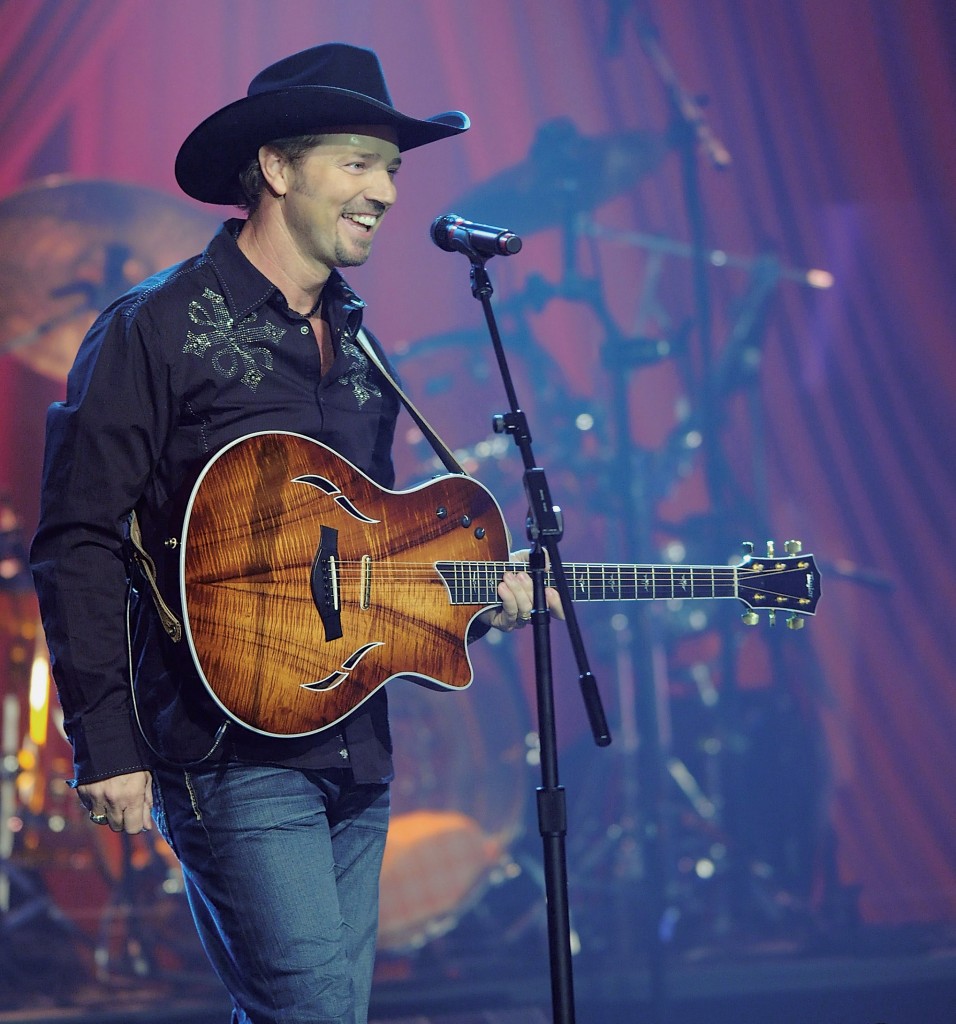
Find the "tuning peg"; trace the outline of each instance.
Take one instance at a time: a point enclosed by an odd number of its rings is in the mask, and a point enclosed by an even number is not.
[[[803,629],[805,625],[805,621],[804,617],[794,614],[788,617],[786,621],[787,627],[793,630]]]
[[[770,559],[775,558],[774,543],[773,540],[767,541],[767,558]]]
[[[750,541],[746,541],[742,543],[742,548],[746,557],[752,556],[755,547],[754,542]]]
[[[751,610],[742,614],[741,619],[744,624],[750,626],[756,626],[759,621],[759,617],[756,612]]]
[[[776,623],[776,609],[769,609],[769,622],[770,626],[774,626]]]
[[[802,541],[791,539],[786,542],[784,546],[788,554],[793,555],[797,555],[801,553],[802,549]]]

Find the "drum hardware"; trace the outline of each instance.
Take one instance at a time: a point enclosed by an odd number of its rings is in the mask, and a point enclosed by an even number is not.
[[[0,239],[7,239],[9,251],[20,251],[25,239],[24,268],[1,282],[0,297],[0,353],[7,352],[46,377],[62,381],[101,299],[110,298],[141,277],[200,249],[208,240],[215,222],[161,194],[106,182],[76,182],[57,177],[0,202]],[[528,160],[481,185],[452,204],[470,217],[495,222],[507,219],[521,233],[560,227],[567,250],[587,227],[586,212],[622,194],[656,168],[670,146],[663,137],[641,132],[595,139],[580,136],[568,121],[542,125]],[[571,298],[601,307],[598,282],[581,281],[566,255],[564,281],[554,286],[534,274],[515,303],[527,345],[536,346],[523,314],[545,308],[554,298]],[[658,340],[650,329],[624,342],[619,358],[628,360],[628,370],[680,355],[672,336]],[[586,431],[575,427],[562,436],[569,464],[593,475],[592,460],[579,454]],[[501,463],[493,448],[480,440],[467,451],[479,463]],[[561,371],[554,406],[568,419]],[[563,160],[566,168],[558,189],[552,192],[554,160]],[[571,422],[587,414],[601,421],[601,413],[580,401]],[[460,834],[473,834],[473,827],[448,819],[443,823],[460,826]],[[420,344],[440,348],[445,342],[440,336]],[[49,283],[49,290],[37,295],[35,281]],[[501,203],[502,196],[511,200],[512,217]],[[409,348],[409,359],[420,353],[418,342]],[[168,229],[155,234],[150,227],[158,222]],[[737,266],[738,257],[730,257],[723,265]],[[495,860],[488,877],[501,870]],[[448,345],[466,344],[460,337]],[[139,963],[131,952],[129,964]],[[592,164],[600,169],[595,180]]]
[[[555,298],[581,303],[593,311],[605,335],[600,357],[611,381],[611,399],[593,412],[602,441],[600,458],[581,456],[584,433],[570,433],[566,459],[597,483],[591,494],[624,529],[624,546],[640,553],[652,549],[659,525],[656,504],[701,463],[703,447],[715,446],[724,403],[734,391],[752,389],[759,371],[759,350],[769,305],[780,282],[787,281],[815,289],[830,288],[834,279],[826,270],[790,268],[769,252],[751,258],[649,234],[614,231],[593,223],[589,215],[598,205],[622,194],[654,170],[669,146],[661,136],[643,135],[645,163],[641,165],[632,146],[619,178],[601,171],[589,182],[590,168],[578,161],[577,148],[597,154],[597,164],[604,167],[614,140],[584,139],[567,122],[544,125],[527,159],[457,198],[452,205],[466,216],[529,233],[556,227],[561,231],[564,257],[561,282],[553,284],[531,273],[522,292],[503,301],[501,310],[520,324],[514,349],[538,349],[526,315],[543,311]],[[743,853],[723,831],[725,747],[719,743],[707,743],[708,760],[700,769],[675,753],[672,745],[668,685],[670,650],[682,637],[720,629],[718,617],[698,609],[678,622],[644,614],[612,623],[616,648],[619,754],[613,768],[623,789],[604,833],[587,837],[581,854],[585,867],[576,883],[588,887],[591,869],[609,862],[617,882],[626,878],[646,892],[650,887],[662,893],[670,879],[715,890],[704,878],[710,864],[715,880],[726,877]],[[657,294],[664,270],[674,258],[748,272],[749,283],[736,308],[730,330],[713,366],[708,351],[701,376],[692,347],[709,315],[706,308],[675,322]],[[600,280],[583,277],[574,265],[578,241],[583,237],[644,248],[649,253],[635,323],[629,331],[620,330],[606,307]],[[684,411],[660,449],[642,450],[633,444],[625,382],[637,372],[667,360],[674,362],[689,394]],[[679,893],[673,901],[656,907],[641,935],[684,925]],[[633,905],[619,897],[611,909],[619,919],[611,930],[626,944],[634,935]],[[441,336],[407,347],[409,357],[447,345],[467,344],[462,336]],[[497,459],[479,443],[464,449],[481,472]],[[562,145],[570,145],[569,174],[555,184],[556,155]],[[431,385],[444,390],[455,385],[454,369]],[[637,495],[621,485],[624,480],[641,480]],[[636,650],[649,652],[639,668],[632,663]],[[628,524],[642,523],[640,538],[629,532]],[[726,507],[726,495],[716,491],[713,499]],[[667,862],[672,853],[679,853],[679,866]],[[692,856],[678,848],[682,843],[695,851]],[[469,335],[469,353],[477,348]],[[716,451],[706,459],[723,459]]]
[[[396,764],[392,793],[392,816],[386,845],[380,889],[379,955],[384,958],[415,956],[439,940],[451,942],[463,917],[471,913],[514,872],[512,849],[524,831],[527,707],[516,683],[521,675],[512,644],[475,644],[470,651],[480,683],[452,696],[409,686],[393,693],[389,708]]]
[[[2,736],[0,768],[0,916],[10,912],[10,875],[8,870],[13,850],[14,826],[13,819],[16,809],[16,780],[20,770],[18,755],[19,701],[13,694],[7,694],[3,700]]]
[[[818,290],[832,287],[833,277],[827,270],[789,267],[771,252],[747,258],[703,244],[699,203],[689,165],[702,141],[700,110],[678,102],[674,123],[665,134],[644,134],[644,163],[630,147],[620,177],[606,173],[613,140],[583,139],[566,120],[542,126],[527,159],[456,198],[452,205],[466,217],[502,224],[522,234],[556,227],[562,232],[563,276],[558,286],[530,277],[525,293],[507,301],[537,313],[556,297],[584,303],[593,309],[605,333],[601,359],[610,381],[610,394],[600,413],[604,469],[592,498],[621,529],[624,558],[654,550],[661,527],[659,505],[679,481],[701,468],[718,517],[741,502],[727,494],[729,460],[720,449],[731,394],[743,392],[743,406],[758,435],[761,423],[755,387],[759,377],[761,346],[771,300],[782,281]],[[610,825],[587,837],[579,853],[585,866],[576,883],[587,887],[592,868],[610,864],[618,882],[625,877],[653,896],[638,930],[653,959],[652,975],[658,1009],[663,992],[662,935],[681,918],[681,907],[666,894],[674,878],[671,841],[688,832],[702,852],[693,859],[681,853],[681,871],[692,861],[706,875],[708,858],[715,877],[732,877],[745,853],[733,837],[734,820],[725,803],[745,784],[727,764],[728,747],[717,738],[700,768],[678,755],[672,744],[669,696],[673,648],[684,636],[712,632],[723,637],[717,667],[726,688],[734,689],[733,643],[721,626],[721,616],[696,613],[678,625],[642,610],[612,620],[617,675],[617,758],[612,757],[618,799]],[[626,192],[655,169],[670,147],[681,154],[692,243],[636,232],[621,232],[593,223],[590,213],[602,203]],[[641,247],[648,255],[635,325],[623,332],[608,312],[599,282],[581,279],[574,260],[579,240],[586,235],[600,242]],[[636,372],[671,359],[687,391],[686,407],[659,449],[645,450],[634,444],[627,382]],[[750,280],[731,315],[731,325],[716,357],[711,350],[711,302],[702,267],[745,270]],[[676,326],[658,292],[665,266],[675,259],[693,261],[694,310]],[[634,905],[619,895],[611,909],[618,916],[611,930],[616,948],[634,944]],[[767,504],[760,452],[754,452],[756,485],[747,533],[761,526]],[[667,70],[670,98],[680,86],[656,38],[644,43],[658,71]],[[734,734],[732,699],[711,707],[730,743]],[[578,157],[585,152],[594,156],[598,173],[590,180],[590,166]],[[705,686],[698,698],[715,700],[718,688]],[[678,121],[688,112],[695,121],[689,134]],[[593,816],[603,792],[583,812]],[[692,865],[691,876],[704,884]]]
[[[51,707],[50,675],[23,544],[11,509],[0,501],[0,637],[9,643],[7,694],[3,702],[3,770],[0,776],[0,913],[4,943],[26,925],[44,918],[104,962],[104,934],[115,931],[116,920],[126,914],[127,880],[135,868],[136,850],[129,850],[130,864],[120,869],[106,867],[109,852],[95,846],[107,838],[88,825],[71,790],[55,782],[70,772],[70,756],[53,753],[58,742],[66,745],[56,707]],[[0,201],[0,244],[11,256],[0,269],[0,355],[8,354],[41,376],[64,382],[82,339],[100,310],[134,283],[203,249],[218,223],[214,217],[182,200],[145,187],[56,175],[42,179]],[[66,914],[47,891],[42,871],[51,864],[50,888],[62,889],[62,875],[98,865],[111,892],[101,923],[99,944]],[[65,868],[59,859],[56,835],[76,827]],[[124,969],[140,972],[145,961],[132,955],[130,946]],[[163,882],[164,891],[175,892],[175,877]],[[70,894],[60,892],[61,906]],[[192,932],[177,926],[180,935]]]
[[[500,399],[501,384],[496,378],[493,356],[473,331],[461,330],[429,336],[401,345],[392,358],[410,392],[430,402],[430,421],[453,449],[460,462],[489,486],[503,507],[523,499],[520,476],[514,460],[506,457],[512,442],[489,429],[488,409]],[[583,480],[600,471],[600,464],[584,451],[588,437],[600,433],[600,416],[588,398],[575,394],[559,363],[538,344],[526,319],[530,301],[525,291],[503,303],[508,308],[506,337],[514,352],[514,372],[528,385],[529,403],[537,418],[549,424],[549,441],[559,466]],[[396,467],[400,480],[412,484],[444,470],[421,432],[412,425],[396,447]]]
[[[819,290],[832,288],[836,280],[830,271],[818,268],[796,268],[782,265],[774,254],[768,253],[756,256],[746,256],[729,253],[722,249],[706,249],[702,255],[705,262],[714,268],[742,269],[749,272],[759,267],[761,263],[772,263],[776,265],[775,272],[780,279],[791,281]],[[583,232],[597,238],[624,245],[641,248],[653,254],[678,257],[687,260],[699,258],[694,247],[687,243],[651,233],[627,231],[607,227],[590,220],[585,222]]]
[[[51,898],[38,872],[17,855],[16,844],[34,822],[46,823],[40,757],[46,734],[42,711],[31,706],[29,713],[29,732],[22,737],[21,693],[30,686],[28,679],[39,675],[45,660],[37,668],[35,651],[43,647],[34,613],[33,619],[9,618],[5,622],[13,638],[7,660],[7,683],[11,685],[2,698],[0,729],[0,956],[13,958],[23,930],[44,924],[50,925],[77,945],[89,945],[89,940]],[[50,816],[49,826],[55,831],[62,827]],[[35,700],[39,689],[34,685]]]
[[[0,915],[8,916],[11,910],[11,885],[15,871],[21,886],[25,880],[12,864],[15,833],[20,823],[16,816],[22,771],[20,734],[21,722],[19,689],[30,672],[28,658],[32,627],[28,620],[27,609],[32,607],[32,589],[27,568],[27,558],[18,518],[9,498],[0,494],[0,606],[2,610],[2,632],[0,638],[6,648],[6,671],[11,688],[4,687],[0,728]]]
[[[123,977],[143,978],[161,976],[174,971],[177,978],[198,966],[204,969],[205,961],[188,910],[181,870],[171,850],[155,830],[135,836],[96,828],[95,837],[99,852],[98,865],[108,891],[107,900],[99,912],[93,955],[96,978],[104,983]]]
[[[569,118],[560,117],[545,122],[538,128],[525,160],[494,175],[454,200],[450,205],[468,219],[494,223],[505,223],[521,236],[554,227],[565,229],[581,215],[630,190],[637,182],[655,171],[670,148],[668,140],[658,134],[638,131],[604,136],[583,136]]]
[[[147,850],[141,837],[120,837],[90,825],[66,779],[71,773],[71,759],[62,726],[62,716],[54,699],[49,660],[29,573],[19,520],[10,502],[0,496],[0,691],[0,944],[0,963],[10,959],[11,971],[19,970],[17,957],[28,956],[50,928],[69,942],[57,944],[82,975],[88,956],[102,978],[121,969],[140,978],[166,955],[166,950],[194,933],[186,919],[162,930],[155,928],[159,902],[155,889],[146,900],[139,893],[142,874],[162,870],[155,887],[186,913],[180,876],[172,855],[164,865],[158,840]],[[94,868],[107,888],[107,901],[99,913],[98,933],[84,925],[83,916],[71,902],[74,886],[64,885],[64,876]],[[184,965],[199,957],[199,948],[192,948],[181,958]],[[116,949],[122,929],[127,932],[120,960]],[[151,916],[150,930],[138,926],[145,913]]]

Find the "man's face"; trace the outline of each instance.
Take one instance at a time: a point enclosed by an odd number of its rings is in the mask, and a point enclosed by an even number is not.
[[[397,198],[394,179],[401,162],[394,131],[386,127],[363,126],[359,128],[343,127],[324,134],[323,141],[308,152],[289,169],[289,187],[285,197],[285,219],[294,244],[305,259],[323,264],[329,268],[362,265],[369,256],[372,239],[385,213]]]

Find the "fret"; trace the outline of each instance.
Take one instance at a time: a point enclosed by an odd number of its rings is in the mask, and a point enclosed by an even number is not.
[[[497,582],[501,575],[495,563],[483,563],[482,595],[484,599],[483,603],[490,601],[497,588]]]
[[[573,599],[580,602],[603,601],[677,599],[681,600],[739,598],[738,567],[708,566],[601,564],[573,563],[565,566]],[[503,573],[526,570],[525,564],[512,562],[449,562],[436,562],[437,571],[447,586],[452,604],[493,604],[497,599],[497,587]],[[547,586],[554,586],[553,575],[549,569],[546,579]]]

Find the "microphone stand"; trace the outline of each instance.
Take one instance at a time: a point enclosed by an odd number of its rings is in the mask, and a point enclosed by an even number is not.
[[[524,463],[523,481],[528,501],[527,535],[531,545],[528,567],[533,583],[532,625],[542,785],[536,790],[539,831],[542,839],[550,963],[553,1020],[558,1024],[571,1024],[575,1021],[566,853],[567,818],[565,792],[559,782],[550,637],[550,615],[545,594],[549,563],[553,583],[561,598],[579,675],[579,682],[594,741],[599,746],[608,746],[611,739],[595,678],[591,673],[558,547],[563,531],[561,509],[553,504],[544,469],[535,464],[527,418],[518,401],[491,303],[493,289],[484,266],[488,257],[463,244],[457,248],[470,258],[472,294],[482,305],[511,411],[493,416],[494,432],[512,435]]]

